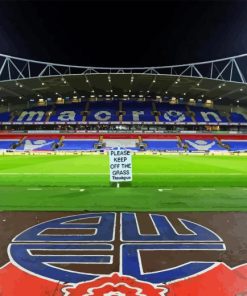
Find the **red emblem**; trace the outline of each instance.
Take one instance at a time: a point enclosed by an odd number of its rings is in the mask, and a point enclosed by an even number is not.
[[[62,289],[64,296],[165,296],[167,291],[166,287],[159,287],[146,282],[139,281],[132,277],[119,275],[118,273],[114,273],[109,276],[103,276],[91,281],[76,284],[72,286],[70,285]]]

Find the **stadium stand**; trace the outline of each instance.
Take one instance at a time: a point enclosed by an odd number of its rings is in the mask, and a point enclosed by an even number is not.
[[[205,123],[209,122],[213,123],[218,122],[222,122],[226,123],[228,122],[227,118],[220,115],[216,110],[212,110],[207,108],[201,107],[190,106],[189,109],[195,114],[195,118],[196,122]]]
[[[151,101],[116,100],[88,101],[83,102],[56,104],[45,106],[38,106],[26,109],[0,113],[0,124],[2,131],[0,135],[0,151],[47,151],[67,152],[92,151],[103,151],[118,147],[130,149],[136,152],[140,151],[185,152],[242,152],[247,151],[247,135],[237,135],[239,129],[247,125],[246,115],[234,112],[221,112],[216,109],[186,104],[173,104],[165,102]],[[54,129],[55,133],[45,131]],[[228,134],[232,129],[234,134]]]
[[[152,115],[153,109],[152,111],[152,106],[151,102],[134,102],[128,101],[130,102],[123,102],[123,110],[124,112],[123,121],[146,122],[154,122],[155,120],[154,115]]]
[[[81,122],[116,122],[120,121],[133,122],[149,122],[178,123],[202,123],[206,124],[223,123],[228,124],[230,119],[230,123],[247,123],[246,117],[242,114],[234,112],[229,113],[229,119],[225,116],[221,115],[217,110],[198,106],[191,106],[183,104],[174,104],[154,102],[122,101],[98,101],[94,102],[88,102],[64,104],[57,104],[48,106],[36,107],[17,112],[16,111],[0,113],[0,122],[16,122],[20,123],[31,122],[68,122],[72,123]]]
[[[227,145],[229,145],[230,149],[228,150],[233,151],[246,152],[247,150],[247,141],[240,140],[236,140],[232,139],[233,140],[222,140],[223,143]]]
[[[90,102],[89,107],[90,108],[86,120],[89,121],[119,121],[118,115],[119,113],[119,102],[112,102],[106,101],[103,101],[99,102]]]
[[[76,103],[72,103],[68,105],[63,105],[57,104],[52,112],[52,114],[50,118],[49,117],[49,122],[60,122],[58,121],[65,122],[71,122],[82,121],[82,112],[85,108],[85,104],[79,103],[81,104]]]
[[[188,111],[186,107],[186,105],[181,104],[180,106],[179,104],[173,105],[161,103],[156,103],[156,107],[158,112],[160,113],[159,120],[159,121],[168,122],[193,122],[193,120]]]
[[[238,152],[247,151],[247,135],[217,135],[217,137],[211,134],[199,134],[195,135],[189,134],[177,135],[179,134],[171,135],[157,134],[155,135],[113,134],[102,135],[94,134],[65,134],[61,136],[49,134],[43,134],[39,135],[35,134],[31,134],[24,137],[21,135],[0,134],[0,151],[12,150],[17,151],[88,151],[107,150],[116,147],[126,148],[135,151],[152,151],[175,152],[229,152]],[[102,146],[97,147],[100,138]],[[17,143],[21,143],[15,147],[12,145]]]
[[[64,141],[62,146],[57,149],[57,150],[62,151],[87,151],[87,150],[91,151],[95,150],[94,146],[96,142],[97,141],[91,140],[70,140],[68,139]]]
[[[242,114],[234,112],[232,112],[229,117],[230,117],[231,122],[236,123],[238,123],[247,122],[246,117]]]
[[[183,148],[181,147],[179,147],[178,141],[174,140],[146,140],[145,142],[147,145],[146,149],[148,150],[157,151],[183,151]]]

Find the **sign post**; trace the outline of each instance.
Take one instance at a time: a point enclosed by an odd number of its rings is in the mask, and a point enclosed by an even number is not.
[[[132,151],[118,148],[109,151],[110,169],[110,182],[112,182],[117,183],[117,188],[119,188],[120,184],[118,183],[122,182],[131,182],[132,180],[132,157],[131,152]]]

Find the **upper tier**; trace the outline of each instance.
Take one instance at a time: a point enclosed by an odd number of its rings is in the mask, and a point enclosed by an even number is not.
[[[0,113],[0,121],[2,124],[11,122],[14,123],[31,123],[35,122],[44,123],[65,123],[67,122],[71,124],[86,122],[90,123],[97,122],[127,122],[162,123],[169,124],[173,123],[186,124],[241,124],[247,124],[247,116],[239,113],[229,112],[220,113],[219,111],[202,107],[191,106],[183,104],[175,104],[151,102],[121,101],[100,101],[96,102],[89,102],[75,103],[60,105],[60,104],[41,107],[36,107],[20,111]]]

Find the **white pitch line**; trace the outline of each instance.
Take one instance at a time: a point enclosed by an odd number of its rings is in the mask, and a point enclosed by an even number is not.
[[[195,172],[193,174],[192,172],[186,173],[169,173],[163,172],[165,173],[132,173],[135,175],[165,175],[170,176],[168,175],[175,176],[196,176],[194,175],[203,176],[238,176],[247,175],[247,173],[199,173]],[[19,173],[11,172],[0,172],[0,175],[109,175],[109,173],[93,173],[95,172],[89,173],[79,173],[73,172],[63,173],[57,172],[59,173],[54,172],[54,173],[43,172],[45,173],[33,172],[17,172]]]
[[[9,173],[8,172],[6,173],[0,173],[0,175],[39,175],[37,176],[44,175],[110,175],[106,173],[59,173],[61,172],[57,173],[47,173],[49,172],[41,173],[33,172],[32,174],[31,172],[25,173],[20,172],[18,173],[11,173],[13,172]]]
[[[27,188],[28,191],[38,191],[42,190],[42,188]]]
[[[213,188],[202,188],[199,190],[208,191],[213,191],[217,189]]]
[[[77,191],[84,192],[85,190],[86,189],[74,188],[70,188],[71,191]]]

